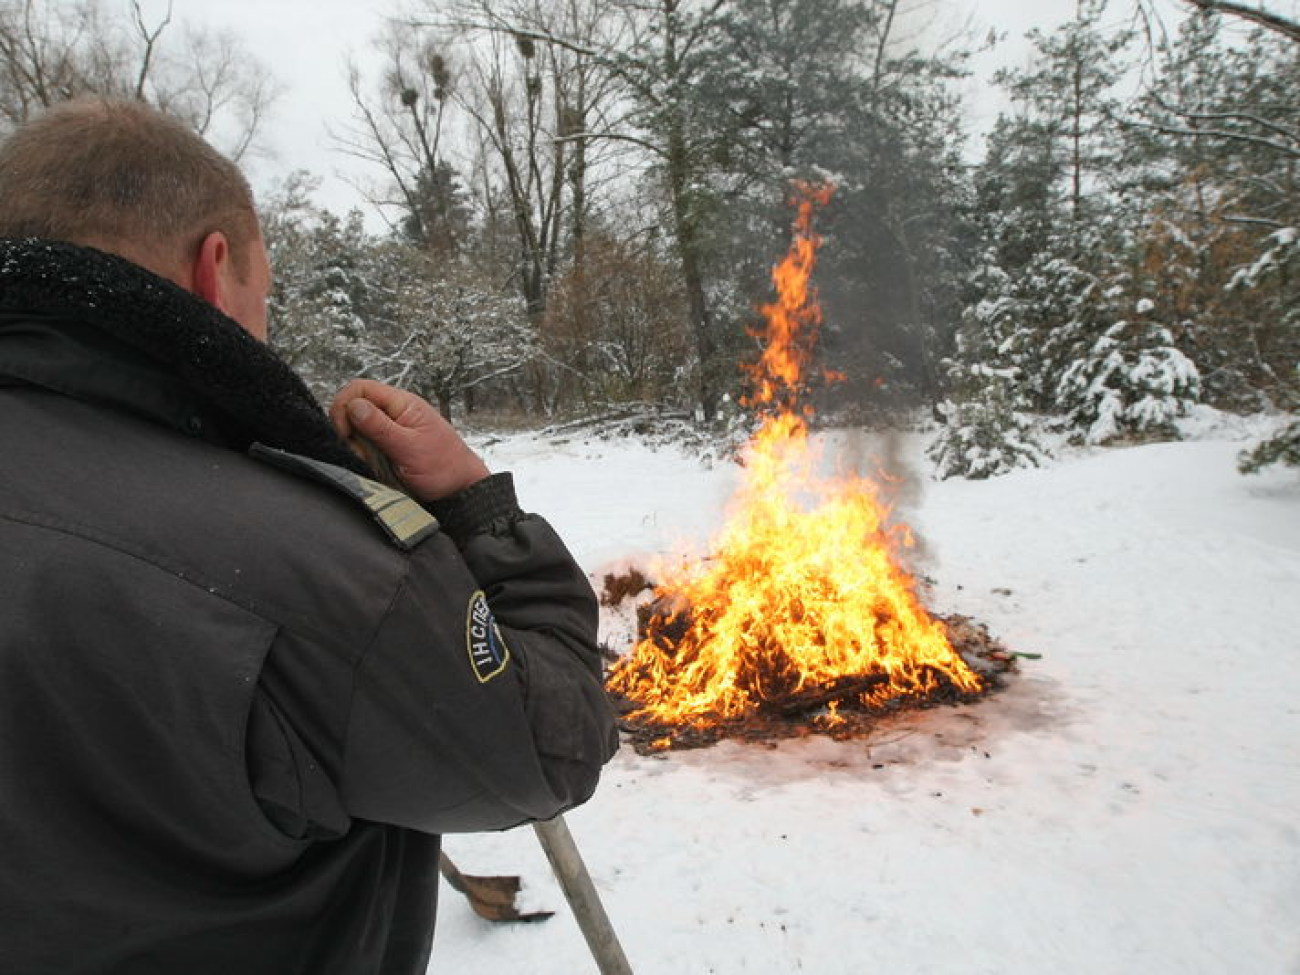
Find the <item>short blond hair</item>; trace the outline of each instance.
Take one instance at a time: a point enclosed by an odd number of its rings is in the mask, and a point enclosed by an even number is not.
[[[142,103],[94,97],[66,101],[20,127],[0,147],[0,237],[34,237],[65,241],[115,252],[163,274],[194,259],[204,238],[213,231],[223,231],[229,242],[233,263],[241,276],[247,272],[252,241],[259,235],[251,188],[237,166],[179,121]]]

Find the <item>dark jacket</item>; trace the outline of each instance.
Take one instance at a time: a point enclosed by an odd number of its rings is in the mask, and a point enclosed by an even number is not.
[[[587,798],[617,742],[599,680],[594,600],[585,577],[546,522],[517,508],[508,475],[494,476],[427,513],[402,497],[378,494],[300,382],[269,351],[208,305],[124,260],[68,244],[0,241],[0,973],[418,973],[427,965],[436,897],[438,833],[500,829],[550,816]]]

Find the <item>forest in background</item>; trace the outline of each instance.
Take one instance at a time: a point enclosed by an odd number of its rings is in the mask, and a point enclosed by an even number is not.
[[[817,224],[824,238],[816,278],[825,313],[817,373],[845,376],[807,391],[834,422],[895,423],[919,413],[940,424],[931,453],[939,476],[983,477],[1042,460],[1061,437],[1092,444],[1176,437],[1174,421],[1193,404],[1292,417],[1279,434],[1242,457],[1243,470],[1300,456],[1300,21],[1287,14],[1228,0],[1178,0],[1177,17],[1142,0],[1077,0],[1074,17],[1054,31],[1031,33],[1032,60],[997,74],[1008,104],[974,159],[962,87],[977,38],[926,39],[907,28],[918,0],[415,0],[375,40],[382,70],[349,69],[351,103],[333,131],[339,148],[374,165],[372,204],[390,229],[375,234],[360,213],[334,214],[314,203],[312,174],[294,173],[260,204],[273,261],[272,342],[323,396],[356,374],[398,383],[431,398],[447,415],[543,425],[584,417],[719,430],[745,421],[743,363],[755,355],[757,307],[770,297],[769,269],[788,245],[790,188],[800,180],[836,187]],[[275,79],[242,53],[238,37],[185,30],[133,3],[0,1],[0,127],[14,125],[53,101],[90,91],[144,98],[180,115],[236,159],[254,145],[275,96]]]

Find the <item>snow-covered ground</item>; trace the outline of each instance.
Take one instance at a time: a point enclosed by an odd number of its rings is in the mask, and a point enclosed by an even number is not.
[[[932,609],[974,615],[1014,649],[1043,655],[1025,662],[1011,689],[980,704],[904,716],[869,740],[839,743],[815,737],[768,747],[732,744],[650,758],[622,749],[591,802],[567,816],[636,973],[656,973],[1088,973],[1280,975],[1300,973],[1300,474],[1277,468],[1247,479],[1234,472],[1240,431],[1207,424],[1196,441],[1069,454],[1048,467],[981,482],[926,483],[908,520],[926,540]],[[720,525],[735,469],[640,445],[513,439],[486,447],[493,465],[514,470],[525,505],[548,515],[592,574],[707,538]],[[523,873],[525,904],[558,911],[541,925],[491,925],[444,887],[430,972],[574,974],[596,970],[530,829],[505,834],[448,837],[447,849],[466,873]]]

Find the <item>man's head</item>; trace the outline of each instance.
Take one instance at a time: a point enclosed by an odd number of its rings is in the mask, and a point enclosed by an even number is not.
[[[139,102],[86,98],[62,104],[14,132],[0,148],[0,237],[34,237],[66,241],[115,253],[168,278],[214,304],[258,338],[265,339],[269,269],[248,183],[236,166],[181,123]]]

